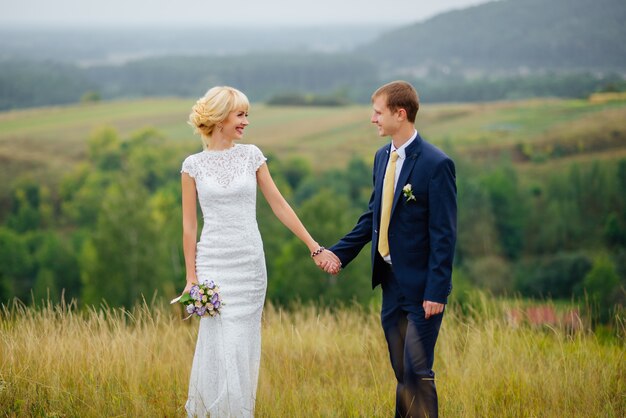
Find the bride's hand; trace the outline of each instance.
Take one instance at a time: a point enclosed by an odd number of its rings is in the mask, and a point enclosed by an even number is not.
[[[181,295],[183,295],[190,292],[191,287],[197,283],[194,281],[190,281],[188,280],[184,289]]]
[[[330,274],[337,275],[341,268],[341,262],[335,254],[330,251],[325,249],[322,253],[319,254],[314,257],[314,261],[318,267],[322,269],[326,272]]]
[[[186,285],[183,291],[179,296],[175,298],[170,301],[170,304],[174,304],[178,303],[183,296],[184,295],[189,293],[191,288],[195,283],[195,281],[187,279]]]

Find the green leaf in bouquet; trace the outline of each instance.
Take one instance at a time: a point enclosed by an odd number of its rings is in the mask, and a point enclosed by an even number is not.
[[[193,300],[189,293],[186,293],[182,295],[178,303],[185,304],[188,302]]]

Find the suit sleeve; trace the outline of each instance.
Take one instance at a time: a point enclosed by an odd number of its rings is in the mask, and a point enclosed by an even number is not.
[[[374,194],[374,190],[370,199],[368,211],[362,214],[354,228],[329,249],[331,251],[339,258],[342,264],[342,267],[346,267],[359,253],[364,246],[371,241],[372,237],[373,211]]]
[[[456,177],[454,163],[449,159],[445,159],[437,166],[429,184],[429,222],[430,254],[428,264],[428,276],[424,296],[425,300],[441,303],[447,303],[447,298],[451,291],[452,285],[451,280],[452,268],[456,239],[457,202],[456,197]]]
[[[373,188],[367,211],[361,215],[354,228],[329,249],[340,259],[343,268],[345,267],[357,256],[364,246],[372,240],[373,218],[373,210],[375,198],[375,187]],[[375,158],[373,172],[376,173],[378,153]],[[373,173],[373,184],[375,185],[375,176]]]

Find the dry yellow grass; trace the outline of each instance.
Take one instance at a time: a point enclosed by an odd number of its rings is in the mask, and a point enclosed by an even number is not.
[[[47,306],[36,309],[16,305],[2,309],[0,327],[0,416],[93,417],[182,417],[198,321],[181,321],[179,312],[169,308],[140,306],[130,311],[106,308],[79,311],[72,306]],[[437,375],[442,417],[621,417],[626,415],[626,376],[623,341],[601,342],[589,331],[570,335],[558,329],[511,328],[505,319],[506,304],[485,299],[471,316],[464,316],[454,307],[447,312],[438,344],[435,368]],[[393,404],[394,383],[376,310],[369,311],[358,308],[341,308],[334,312],[312,307],[302,307],[289,312],[267,306],[264,314],[262,363],[257,403],[257,417],[390,417]]]

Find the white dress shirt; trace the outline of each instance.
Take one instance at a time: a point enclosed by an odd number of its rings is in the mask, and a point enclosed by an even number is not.
[[[406,158],[406,148],[416,139],[417,135],[417,131],[415,129],[414,132],[410,139],[401,146],[402,147],[396,148],[394,145],[392,140],[391,144],[390,153],[395,150],[398,154],[398,158],[396,162],[394,184],[394,197],[400,173],[404,162]],[[391,254],[390,254],[383,258],[387,263],[391,264]],[[389,159],[388,164],[390,163],[391,159]]]

